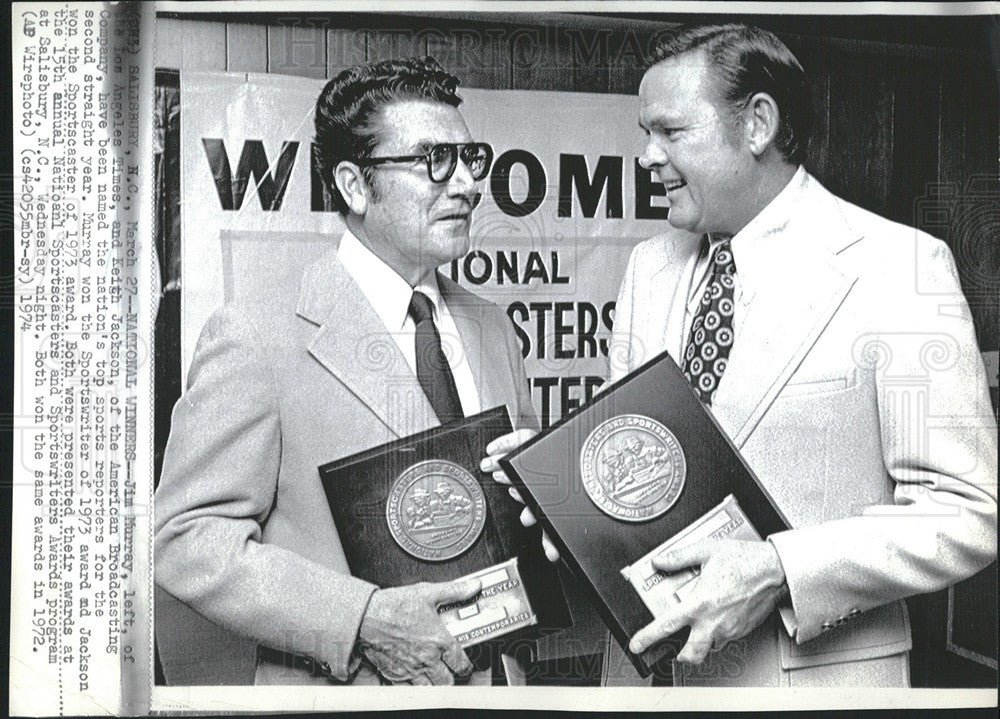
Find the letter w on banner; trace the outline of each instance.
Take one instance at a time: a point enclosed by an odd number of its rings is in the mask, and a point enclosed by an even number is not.
[[[670,232],[662,187],[635,163],[644,141],[636,125],[637,99],[629,95],[459,89],[464,101],[460,108],[475,139],[492,143],[497,155],[493,169],[481,187],[484,196],[474,216],[472,251],[441,271],[506,310],[521,341],[535,406],[546,426],[590,398],[606,377],[608,345],[617,290],[633,245],[653,235]],[[304,267],[338,242],[344,227],[337,213],[324,209],[323,188],[312,162],[313,108],[324,81],[275,75],[187,73],[181,75],[182,288],[182,370],[185,376],[199,332],[210,314],[225,301],[295,282]]]

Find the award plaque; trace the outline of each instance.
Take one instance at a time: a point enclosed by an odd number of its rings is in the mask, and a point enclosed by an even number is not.
[[[447,629],[464,648],[479,645],[503,649],[515,640],[570,626],[571,619],[558,576],[542,551],[540,528],[524,528],[518,519],[522,507],[509,496],[506,488],[478,470],[488,442],[512,431],[506,407],[500,407],[353,455],[318,468],[351,573],[380,587],[401,586],[423,581],[440,582],[475,576],[482,581],[482,591],[469,601],[441,606],[437,611]],[[470,654],[479,667],[489,652],[478,650]]]
[[[656,662],[676,656],[689,632],[687,628],[636,656],[626,649],[630,638],[670,602],[681,602],[698,577],[696,569],[668,576],[653,569],[650,561],[659,553],[705,537],[755,539],[789,528],[786,521],[754,474],[666,352],[661,354],[502,460],[501,464],[534,512],[640,674],[647,677]]]

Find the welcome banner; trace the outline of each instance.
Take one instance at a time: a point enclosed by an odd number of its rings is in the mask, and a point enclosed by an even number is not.
[[[553,92],[460,89],[462,112],[474,138],[491,143],[497,155],[489,177],[481,183],[483,199],[475,212],[470,253],[441,271],[505,309],[521,342],[535,406],[546,426],[589,399],[605,379],[615,300],[631,248],[643,239],[669,231],[663,187],[636,163],[644,138],[637,125],[637,99],[633,96]],[[324,190],[312,162],[313,108],[324,81],[274,75],[187,73],[181,75],[182,272],[182,358],[185,377],[199,332],[210,313],[248,285],[266,293],[266,278],[296,271],[338,241],[344,228],[337,213],[324,210]]]

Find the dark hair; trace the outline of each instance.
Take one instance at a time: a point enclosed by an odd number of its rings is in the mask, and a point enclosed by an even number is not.
[[[389,102],[412,99],[427,99],[458,107],[462,100],[455,92],[459,79],[448,73],[431,57],[374,62],[348,68],[327,83],[317,99],[315,111],[315,133],[316,161],[320,175],[330,192],[337,211],[346,215],[349,209],[334,180],[334,170],[341,161],[368,158],[378,141],[375,119],[380,110]],[[365,177],[371,184],[372,176],[371,168],[364,168]]]
[[[785,159],[798,164],[804,160],[810,127],[810,101],[803,68],[788,48],[772,32],[743,24],[726,24],[683,29],[661,41],[652,53],[651,65],[698,49],[705,53],[718,83],[721,97],[737,111],[742,111],[757,92],[765,92],[774,99],[780,111],[780,123],[775,145]]]

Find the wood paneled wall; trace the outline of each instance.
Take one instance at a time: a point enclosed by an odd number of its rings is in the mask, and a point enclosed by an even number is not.
[[[844,19],[798,18],[784,32],[780,20],[767,19],[804,64],[812,81],[815,125],[806,166],[836,194],[886,217],[927,230],[949,242],[957,258],[965,290],[978,324],[980,345],[986,353],[1000,350],[1000,217],[990,209],[1000,204],[1000,161],[997,81],[988,57],[988,38],[978,37],[975,19],[941,18],[910,19],[906,24],[883,22],[881,33],[856,31]],[[578,91],[635,94],[645,67],[644,57],[658,34],[670,30],[682,17],[651,16],[627,18],[569,15],[478,16],[458,13],[446,16],[314,15],[292,19],[274,14],[225,19],[160,17],[157,26],[157,68],[276,73],[328,79],[354,63],[409,55],[432,55],[470,87]],[[954,39],[968,32],[968,43]]]

